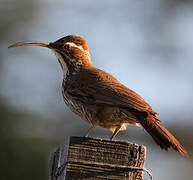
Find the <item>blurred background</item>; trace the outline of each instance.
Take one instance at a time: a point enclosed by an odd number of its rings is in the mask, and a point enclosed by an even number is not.
[[[63,140],[67,136],[83,136],[90,126],[68,110],[64,104],[61,93],[62,71],[53,53],[47,49],[38,47],[27,47],[11,49],[6,48],[15,42],[27,40],[53,41],[70,34],[78,34],[84,36],[88,43],[93,63],[98,67],[112,74],[127,86],[140,94],[159,113],[163,125],[171,131],[184,146],[190,156],[183,158],[172,150],[168,152],[163,151],[154,143],[152,139],[142,128],[129,126],[126,131],[120,132],[116,139],[126,140],[147,146],[147,158],[145,167],[151,171],[155,180],[171,180],[192,179],[193,175],[193,75],[193,0],[141,0],[135,1],[99,0],[95,1],[87,0],[29,0],[0,0],[0,124],[0,178],[8,180],[20,180],[24,179],[33,180],[39,180],[48,179],[48,167],[50,154]],[[112,133],[97,127],[91,136],[108,139]],[[144,179],[149,179],[146,175]]]

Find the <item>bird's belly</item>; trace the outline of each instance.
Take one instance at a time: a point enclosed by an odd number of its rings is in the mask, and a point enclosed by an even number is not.
[[[120,129],[124,130],[125,129],[125,125],[130,124],[137,125],[138,123],[136,117],[130,112],[128,110],[126,114],[123,109],[116,107],[111,107],[107,106],[105,107],[99,108],[97,115],[96,121],[97,122],[95,123],[104,128],[109,129],[113,131],[118,127],[121,126],[122,128]]]
[[[125,126],[123,125],[130,124],[137,125],[137,121],[135,116],[131,113],[129,112],[125,113],[124,110],[121,109],[116,107],[109,107],[108,105],[104,105],[92,104],[93,105],[83,103],[80,101],[75,100],[66,94],[64,92],[63,95],[64,101],[66,104],[70,109],[73,112],[89,123],[93,125],[102,127],[106,129],[114,130],[116,127],[121,126]]]
[[[70,109],[70,110],[79,116],[84,120],[88,122],[89,123],[94,125],[95,124],[93,120],[94,118],[93,119],[94,114],[96,114],[95,110],[93,109],[95,108],[92,108],[84,104],[80,101],[77,101],[73,99],[69,96],[67,94],[63,93],[63,98],[65,103]]]

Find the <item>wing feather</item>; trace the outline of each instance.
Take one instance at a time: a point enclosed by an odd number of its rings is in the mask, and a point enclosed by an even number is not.
[[[97,69],[97,70],[88,71],[82,74],[81,80],[80,81],[80,77],[74,77],[74,79],[73,83],[68,84],[67,93],[72,96],[77,100],[84,101],[84,103],[90,103],[107,104],[112,106],[116,106],[124,108],[129,108],[144,112],[149,112],[154,113],[150,105],[147,103],[145,101],[142,97],[133,91],[122,84],[116,79],[111,75],[101,70]]]

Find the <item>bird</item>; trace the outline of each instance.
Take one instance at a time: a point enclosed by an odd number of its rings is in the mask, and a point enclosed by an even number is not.
[[[167,151],[172,148],[179,153],[184,156],[188,153],[186,151],[174,136],[163,126],[158,118],[158,114],[152,108],[141,96],[121,83],[114,77],[110,74],[94,66],[91,60],[88,46],[84,37],[77,35],[69,35],[52,42],[30,41],[26,41],[13,44],[8,48],[13,48],[21,46],[42,46],[51,49],[55,54],[61,67],[63,72],[62,93],[65,104],[70,108],[69,109],[91,125],[85,136],[87,137],[92,130],[97,126],[113,131],[110,139],[113,140],[120,130],[125,130],[127,125],[132,124],[130,125],[142,126],[146,131],[152,137],[156,144],[160,146],[160,148]]]

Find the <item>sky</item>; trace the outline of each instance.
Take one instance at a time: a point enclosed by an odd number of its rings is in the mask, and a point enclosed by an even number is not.
[[[57,1],[57,3],[50,1],[46,2],[42,0],[36,4],[37,10],[33,15],[32,21],[18,24],[14,29],[10,29],[10,32],[17,30],[17,35],[10,38],[10,44],[20,41],[29,40],[54,41],[64,36],[71,34],[76,34],[83,35],[86,39],[88,43],[93,63],[99,68],[112,74],[121,82],[141,95],[147,102],[151,104],[154,110],[165,116],[173,116],[177,113],[189,114],[193,106],[192,87],[192,71],[193,63],[192,58],[193,48],[193,38],[190,33],[193,26],[191,6],[184,4],[171,8],[166,6],[162,1],[138,1],[136,2],[124,1],[120,3],[116,1],[100,1],[94,2],[88,1]],[[29,111],[41,113],[44,116],[51,115],[50,107],[56,106],[62,110],[62,101],[60,89],[63,75],[55,57],[49,50],[35,47],[26,47],[21,49],[6,49],[4,53],[3,62],[3,80],[0,93],[14,108],[21,108]],[[7,41],[2,45],[4,49],[8,45]],[[26,39],[22,36],[23,32],[25,35]],[[186,124],[189,121],[187,116]]]
[[[193,88],[193,78],[192,74],[193,64],[193,38],[192,34],[193,24],[193,4],[191,1],[163,0],[124,1],[110,0],[103,1],[101,0],[94,1],[88,0],[59,0],[55,1],[47,0],[31,1],[15,0],[2,0],[0,8],[1,26],[0,49],[0,100],[9,108],[21,112],[27,112],[43,117],[45,121],[50,121],[54,120],[51,125],[55,129],[55,133],[61,136],[69,133],[70,130],[82,133],[82,129],[86,124],[73,115],[65,105],[62,98],[61,85],[63,76],[62,71],[55,55],[48,49],[37,47],[24,47],[13,49],[6,48],[16,42],[32,40],[51,42],[70,34],[76,34],[84,36],[87,41],[90,51],[92,62],[98,68],[110,73],[126,86],[140,94],[152,107],[154,111],[158,112],[164,125],[172,127],[176,125],[184,131],[184,127],[193,127],[193,98],[192,94]],[[192,178],[192,159],[185,159],[178,156],[173,152],[166,153],[157,148],[148,148],[147,160],[146,167],[152,171],[155,179],[184,179],[185,175]],[[35,136],[33,129],[36,129],[37,136],[50,133],[44,123],[34,121],[30,123],[27,121],[22,125],[18,125],[23,131],[25,135]],[[143,136],[143,130],[134,128],[135,134],[131,130],[131,126],[126,133],[120,133],[120,137],[131,135],[128,139],[133,138],[143,144],[136,134],[138,133]],[[98,133],[102,136],[107,132],[99,129]],[[57,124],[57,120],[60,121],[65,119],[65,123]],[[178,170],[183,168],[183,174]]]

